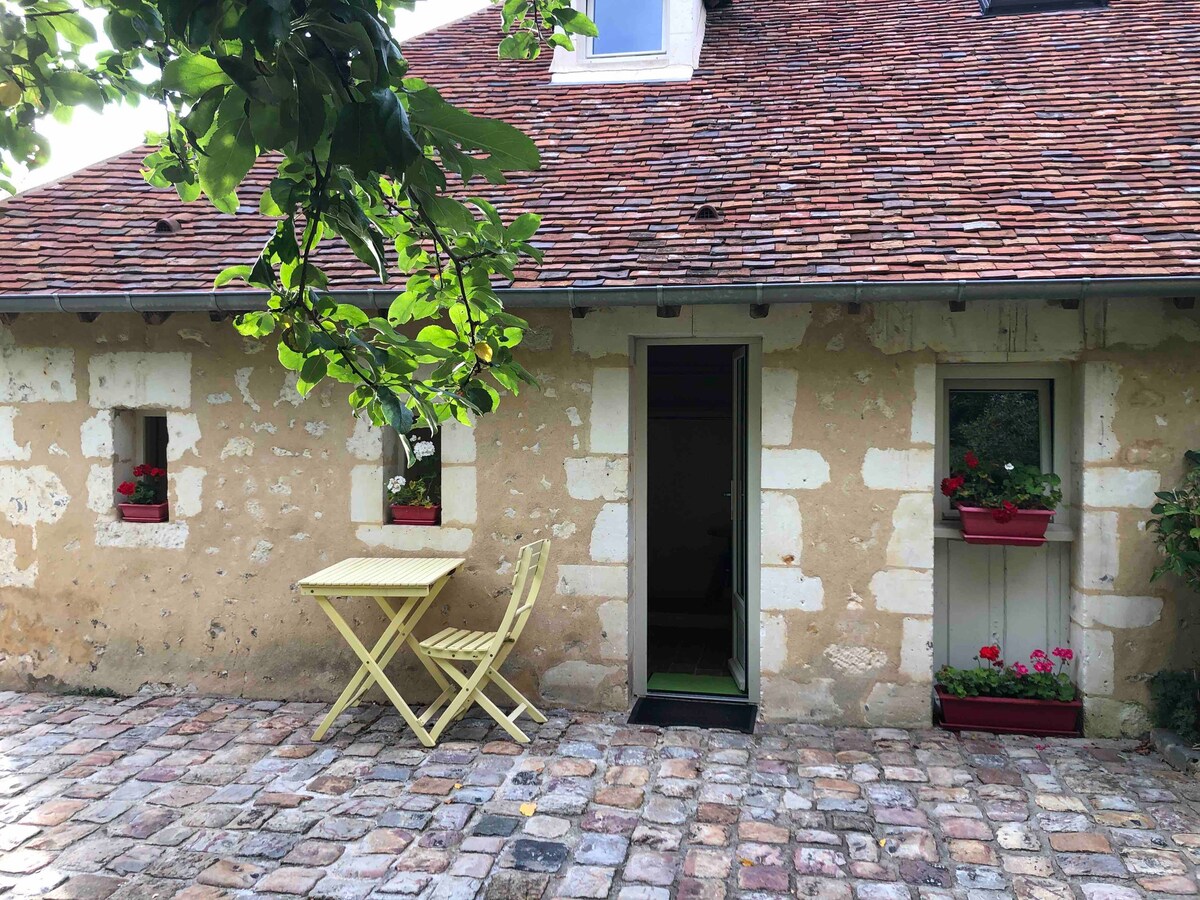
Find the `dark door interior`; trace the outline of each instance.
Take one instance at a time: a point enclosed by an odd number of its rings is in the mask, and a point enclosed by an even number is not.
[[[736,472],[745,468],[736,464],[735,443],[745,430],[737,428],[735,366],[745,348],[719,345],[668,345],[648,347],[647,522],[647,688],[652,691],[739,696],[745,694],[745,681],[733,660],[745,660],[735,646],[735,536],[744,534],[744,527],[735,528],[735,518],[744,518],[744,504],[737,501],[742,492],[733,490]]]

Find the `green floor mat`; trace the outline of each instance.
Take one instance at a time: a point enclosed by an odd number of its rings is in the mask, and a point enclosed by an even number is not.
[[[744,691],[740,690],[732,677],[727,675],[720,676],[667,673],[658,672],[651,675],[647,683],[648,690],[659,691],[728,696],[744,696]]]

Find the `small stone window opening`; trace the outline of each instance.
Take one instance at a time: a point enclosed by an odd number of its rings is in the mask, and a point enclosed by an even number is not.
[[[719,211],[715,206],[708,204],[704,204],[699,207],[691,218],[692,223],[711,224],[719,223],[723,221],[723,217]]]
[[[167,416],[164,411],[123,409],[113,411],[113,476],[114,504],[129,502],[129,496],[120,492],[121,485],[128,483],[137,484],[148,476],[156,492],[156,502],[165,502],[167,498],[168,444]],[[149,470],[161,473],[157,475],[149,475]]]
[[[384,455],[385,501],[387,507],[385,521],[392,524],[413,525],[440,525],[441,503],[441,430],[415,429],[408,437],[412,458],[407,454],[399,437],[389,429],[385,429]]]

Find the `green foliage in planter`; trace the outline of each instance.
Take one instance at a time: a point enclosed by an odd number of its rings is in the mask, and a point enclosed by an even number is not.
[[[1164,560],[1155,571],[1152,581],[1168,574],[1176,575],[1185,581],[1193,590],[1200,591],[1200,450],[1186,452],[1185,457],[1190,467],[1179,487],[1174,490],[1155,493],[1158,501],[1151,510],[1155,517],[1148,524]]]
[[[1161,671],[1155,675],[1151,681],[1152,718],[1156,727],[1169,729],[1186,741],[1200,744],[1200,702],[1197,698],[1197,692],[1200,687],[1193,673],[1181,671]]]
[[[1073,652],[1068,648],[1057,647],[1050,655],[1041,650],[1035,650],[1030,659],[1033,669],[1021,662],[1005,667],[998,644],[981,647],[976,668],[962,669],[946,665],[936,675],[935,682],[945,692],[958,697],[991,697],[1061,701],[1068,702],[1074,700],[1078,691],[1064,668],[1073,658]],[[1051,656],[1058,659],[1056,672]]]

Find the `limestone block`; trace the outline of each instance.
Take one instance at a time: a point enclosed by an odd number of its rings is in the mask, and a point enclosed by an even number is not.
[[[629,356],[631,335],[650,337],[693,337],[693,306],[683,306],[679,318],[658,318],[655,309],[647,307],[619,307],[592,309],[585,318],[571,320],[572,344],[574,350],[593,358],[609,355]]]
[[[1071,628],[1071,643],[1077,663],[1078,684],[1086,695],[1111,695],[1114,689],[1115,673],[1114,634],[1110,631],[1085,628],[1073,621]]]
[[[557,593],[563,596],[576,596],[609,597],[626,599],[630,596],[628,569],[624,566],[560,565],[558,571]]]
[[[31,526],[41,523],[54,523],[62,517],[71,499],[57,474],[45,466],[0,466],[0,511],[10,524],[17,526]]]
[[[403,552],[432,551],[446,553],[465,553],[470,549],[474,532],[467,528],[395,525],[365,524],[357,526],[355,533],[358,540],[369,547]]]
[[[168,471],[169,494],[171,498],[170,515],[172,519],[193,517],[199,515],[202,509],[203,485],[206,469],[198,467],[182,467]]]
[[[862,675],[885,667],[889,659],[888,654],[877,648],[865,646],[834,644],[826,648],[823,654],[838,670],[847,674]]]
[[[629,453],[629,368],[597,368],[593,374],[591,401],[589,446],[592,453],[625,454]]]
[[[801,682],[777,675],[767,675],[762,678],[763,690],[762,716],[769,721],[785,721],[818,723],[841,719],[844,712],[833,697],[834,679],[817,679]]]
[[[932,721],[932,692],[929,683],[898,684],[881,682],[874,685],[863,707],[863,716],[867,724],[878,727],[909,728],[928,728]]]
[[[1121,701],[1103,697],[1084,696],[1084,733],[1089,738],[1109,738],[1142,737],[1150,730],[1151,724],[1148,709],[1136,702]]]
[[[788,658],[787,654],[788,632],[786,618],[781,615],[768,615],[760,615],[760,671],[765,674],[783,672],[787,667]]]
[[[933,615],[934,593],[932,571],[894,568],[882,570],[873,575],[870,584],[870,590],[875,600],[876,609],[887,612],[926,615]]]
[[[115,549],[139,549],[180,550],[185,549],[189,528],[187,523],[177,521],[157,523],[132,523],[116,520],[97,522],[95,528],[95,542],[97,547]]]
[[[936,413],[937,405],[937,385],[936,366],[931,364],[921,364],[914,367],[914,402],[912,410],[911,439],[913,444],[932,444],[936,443],[937,419]]]
[[[761,491],[761,555],[764,566],[799,565],[803,550],[802,517],[797,499],[789,494],[770,491]]]
[[[443,525],[474,525],[477,520],[477,483],[476,468],[472,466],[444,466],[441,471],[442,521]]]
[[[625,499],[628,491],[628,463],[626,458],[599,457],[564,458],[564,464],[568,493],[575,500],[594,500],[601,499],[613,501]]]
[[[191,370],[192,354],[184,352],[147,352],[125,351],[94,355],[89,360],[89,404],[95,408],[159,408],[186,409],[191,406]]]
[[[113,469],[111,465],[91,464],[86,484],[88,497],[87,504],[89,510],[102,514],[115,512],[116,495]]]
[[[383,446],[383,434],[382,429],[376,427],[364,416],[356,416],[354,422],[353,434],[345,441],[346,450],[355,458],[364,461],[377,461],[381,459]],[[445,448],[445,432],[443,432],[443,455]]]
[[[114,429],[113,414],[111,410],[99,410],[92,416],[84,421],[80,427],[80,441],[82,455],[88,458],[110,459],[114,452]]]
[[[446,465],[459,464],[471,464],[475,462],[477,450],[475,429],[455,420],[450,420],[443,424],[441,434],[441,462]]]
[[[825,459],[816,450],[802,449],[763,449],[762,457],[761,485],[763,489],[785,490],[808,489],[816,489],[830,482],[830,468]]]
[[[1153,596],[1121,596],[1109,594],[1088,595],[1073,591],[1072,598],[1072,618],[1084,628],[1105,627],[1119,629],[1144,628],[1154,624],[1160,620],[1163,607],[1163,599]]]
[[[29,588],[35,585],[38,573],[38,563],[34,559],[27,568],[19,568],[17,561],[16,540],[0,537],[0,587],[9,588],[16,588],[20,587]]]
[[[1079,513],[1079,538],[1073,549],[1073,582],[1078,587],[1089,590],[1110,590],[1119,573],[1119,514],[1114,511],[1084,510]]]
[[[792,443],[794,418],[798,391],[798,373],[795,369],[775,368],[763,368],[762,373],[762,445],[787,447]]]
[[[628,634],[628,625],[629,613],[628,602],[624,600],[609,600],[598,607],[597,611],[600,622],[600,655],[603,660],[627,660],[629,655]]]
[[[824,595],[822,579],[816,577],[805,576],[798,568],[784,568],[763,566],[761,570],[761,609],[766,610],[815,612],[824,608]]]
[[[772,305],[769,318],[763,319],[747,319],[744,306],[730,305],[708,305],[682,308],[684,313],[692,312],[692,335],[724,337],[733,334],[762,336],[763,352],[770,353],[794,349],[801,346],[813,317],[812,304]],[[659,320],[669,322],[675,320]]]
[[[168,412],[166,418],[168,441],[166,452],[166,458],[170,462],[181,460],[186,452],[198,456],[197,444],[200,438],[200,430],[197,415],[189,413]]]
[[[905,617],[902,622],[902,632],[900,662],[899,669],[901,674],[915,681],[928,682],[932,680],[933,660],[933,619],[926,618]]]
[[[1148,510],[1156,501],[1154,494],[1161,487],[1161,475],[1154,470],[1106,467],[1085,469],[1083,473],[1082,504],[1087,507],[1110,508],[1136,508]]]
[[[934,481],[934,451],[930,449],[891,449],[869,448],[865,456],[862,471],[863,482],[869,489],[909,491],[931,491]]]
[[[888,542],[886,559],[888,566],[918,568],[932,568],[934,563],[934,499],[932,493],[912,493],[901,496],[892,517],[893,530]]]
[[[0,346],[0,403],[73,402],[78,398],[74,371],[75,363],[74,351],[69,349],[6,346]]]
[[[540,693],[547,703],[556,703],[570,708],[597,709],[609,706],[606,682],[624,674],[623,667],[602,665],[578,660],[568,660],[543,672],[539,681]]]
[[[1082,413],[1082,455],[1085,463],[1104,462],[1116,459],[1120,448],[1113,429],[1117,411],[1116,399],[1122,380],[1119,364],[1106,361],[1090,361],[1082,364],[1082,399],[1084,406]]]
[[[18,444],[15,437],[14,421],[19,411],[16,407],[0,407],[0,460],[20,461],[29,460],[31,456],[31,443]]]
[[[358,465],[351,468],[350,508],[350,521],[357,523],[380,524],[384,522],[383,466]]]
[[[591,559],[596,562],[619,563],[627,563],[629,556],[629,506],[625,503],[606,503],[601,509],[591,533],[590,550]]]

